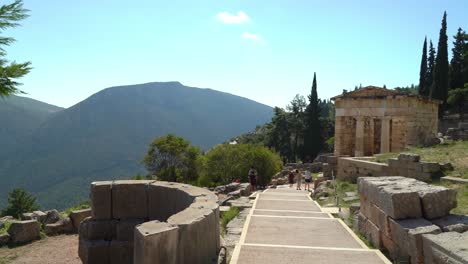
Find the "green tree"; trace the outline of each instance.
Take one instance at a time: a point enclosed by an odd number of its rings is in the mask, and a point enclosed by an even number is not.
[[[427,95],[429,94],[429,90],[426,86],[427,68],[428,59],[427,58],[427,39],[425,36],[423,47],[423,51],[421,61],[420,70],[419,87],[418,94],[421,95]]]
[[[157,177],[158,179],[167,181],[191,183],[196,181],[198,177],[198,171],[196,165],[200,152],[198,148],[191,146],[189,142],[172,134],[156,139],[151,143],[146,155],[142,161],[149,172]]]
[[[426,90],[428,93],[424,95],[429,96],[431,87],[433,83],[434,79],[435,58],[436,52],[433,46],[432,40],[430,40],[429,51],[428,63],[426,79]]]
[[[268,135],[268,146],[272,148],[279,153],[285,162],[293,160],[293,154],[291,144],[291,133],[288,115],[284,110],[278,107],[274,107],[274,115],[271,124],[271,128]]]
[[[323,128],[320,119],[320,99],[318,98],[316,76],[314,72],[314,76],[312,85],[311,94],[308,96],[309,102],[305,110],[305,122],[304,151],[303,160],[313,160],[322,149],[323,145]]]
[[[40,207],[36,203],[36,198],[30,194],[27,193],[23,188],[17,188],[12,190],[9,194],[8,202],[8,206],[1,212],[3,216],[9,215],[19,219],[23,213],[35,211]]]
[[[28,73],[31,69],[30,62],[18,63],[14,62],[9,62],[6,58],[6,52],[3,46],[7,46],[13,43],[16,39],[9,37],[0,36],[0,97],[5,97],[13,94],[24,93],[17,87],[22,84],[18,82],[17,79],[22,77]],[[23,2],[20,0],[16,0],[11,4],[0,6],[0,34],[6,29],[18,26],[20,21],[26,18],[28,10],[23,8]]]
[[[468,103],[468,83],[464,83],[464,88],[459,88],[451,89],[449,92],[448,100],[447,100],[449,104],[457,108],[457,112],[460,113],[461,118],[463,115],[463,110],[464,106]]]
[[[456,89],[464,86],[464,67],[463,54],[466,48],[465,37],[465,32],[459,27],[457,33],[454,37],[452,52],[453,55],[450,64],[450,89]]]
[[[293,140],[291,144],[292,156],[294,162],[296,162],[298,157],[303,158],[303,145],[305,125],[305,109],[307,105],[305,98],[301,95],[297,94],[290,103],[291,104],[287,106],[287,110],[291,112],[290,113],[288,121],[291,129],[292,139]]]
[[[204,174],[208,178],[207,182],[213,182],[217,184],[227,184],[238,178],[245,182],[248,180],[247,177],[248,171],[251,166],[254,166],[257,170],[259,177],[258,181],[259,185],[266,185],[274,174],[281,170],[282,164],[280,156],[263,146],[247,144],[223,144],[221,145],[217,145],[206,154],[206,161]]]
[[[431,88],[431,98],[441,100],[444,104],[441,109],[444,109],[445,107],[448,94],[448,87],[449,83],[448,76],[449,72],[448,55],[448,51],[447,42],[448,40],[446,31],[447,29],[447,15],[445,11],[444,13],[440,30],[438,46],[436,59],[434,73],[434,82]]]

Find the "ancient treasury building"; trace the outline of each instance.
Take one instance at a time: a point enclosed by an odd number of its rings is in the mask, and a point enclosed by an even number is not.
[[[370,156],[374,154],[401,151],[408,146],[422,145],[428,140],[435,137],[437,133],[439,101],[421,96],[404,94],[398,91],[371,86],[363,88],[334,97],[336,111],[335,130],[335,156]]]

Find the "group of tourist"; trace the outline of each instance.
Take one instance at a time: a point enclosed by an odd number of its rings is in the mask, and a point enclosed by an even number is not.
[[[304,187],[305,191],[310,191],[310,184],[312,181],[312,175],[310,171],[305,169],[304,174],[304,176],[297,168],[296,170],[292,170],[289,172],[288,179],[290,187],[291,188],[293,187],[294,183],[295,180],[296,182],[296,190],[301,190],[302,184],[302,178],[304,178],[305,184],[304,182]],[[259,177],[256,169],[252,166],[249,171],[248,173],[249,183],[250,181],[251,191],[253,192],[257,190],[258,181],[258,177]]]
[[[304,175],[297,169],[289,172],[288,179],[290,187],[291,188],[293,187],[295,179],[296,181],[296,190],[301,190],[302,182],[302,178],[304,178],[305,184],[304,182],[304,187],[305,191],[310,191],[310,184],[312,181],[312,175],[310,171],[309,170],[305,170]]]

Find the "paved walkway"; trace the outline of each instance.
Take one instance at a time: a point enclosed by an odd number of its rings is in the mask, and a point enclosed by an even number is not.
[[[297,191],[293,188],[283,187],[276,189],[270,189],[258,194],[251,211],[246,220],[239,243],[233,253],[230,264],[249,264],[257,263],[280,264],[325,263],[329,264],[338,263],[353,263],[372,264],[391,263],[377,250],[371,250],[351,231],[341,219],[334,218],[331,214],[323,212],[320,206],[308,196],[306,191]]]

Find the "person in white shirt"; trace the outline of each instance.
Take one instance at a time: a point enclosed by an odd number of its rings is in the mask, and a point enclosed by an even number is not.
[[[306,191],[310,191],[310,184],[312,180],[312,175],[310,171],[308,170],[306,170],[305,173],[305,187],[304,187]]]

